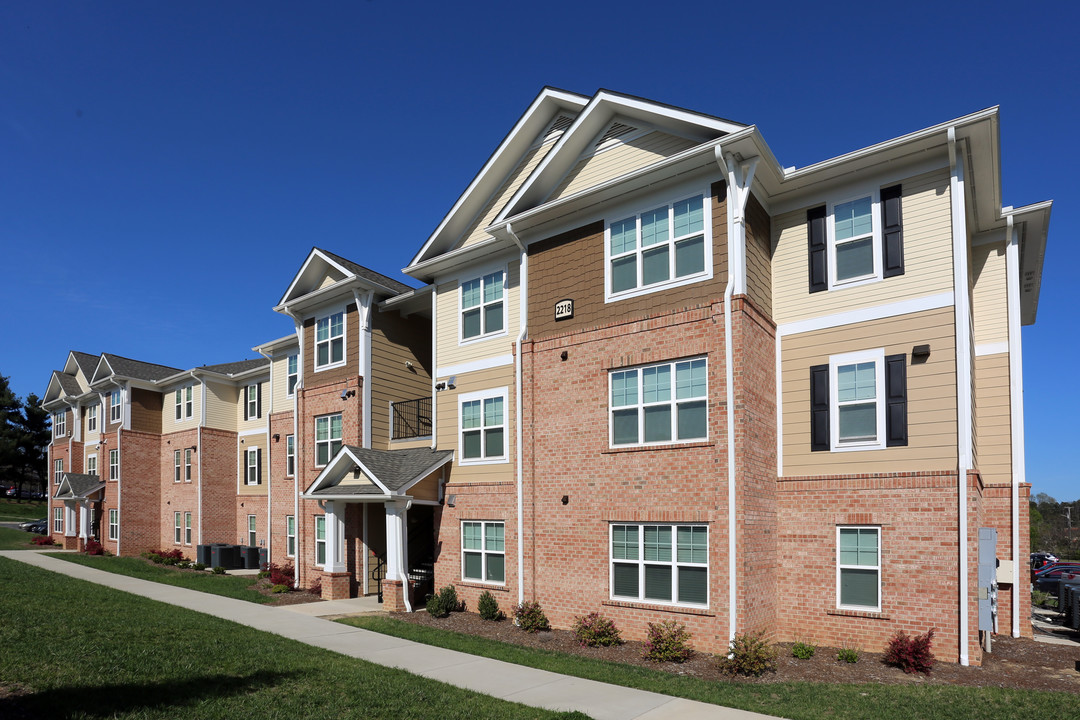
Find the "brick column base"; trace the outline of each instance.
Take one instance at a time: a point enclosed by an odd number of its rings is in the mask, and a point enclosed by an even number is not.
[[[63,541],[63,548],[66,550],[79,550],[79,538],[72,536],[64,536]]]
[[[321,595],[324,600],[336,600],[349,599],[351,596],[351,575],[348,573],[330,573],[324,572],[322,575],[322,590]]]
[[[404,599],[403,586],[402,582],[397,580],[392,581],[388,580],[383,580],[382,585],[383,597],[382,610],[390,612],[405,612],[406,610]]]

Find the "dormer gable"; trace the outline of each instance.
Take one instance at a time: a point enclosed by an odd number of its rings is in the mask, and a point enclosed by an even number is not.
[[[313,306],[351,296],[354,290],[370,291],[380,298],[390,297],[411,291],[412,287],[323,249],[313,247],[275,308],[279,312],[293,311],[301,307]]]

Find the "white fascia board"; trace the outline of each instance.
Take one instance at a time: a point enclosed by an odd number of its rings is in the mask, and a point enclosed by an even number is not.
[[[1013,210],[1014,222],[1022,227],[1023,235],[1019,260],[1020,303],[1021,325],[1033,325],[1036,320],[1048,230],[1053,201],[1046,201]]]
[[[588,97],[553,88],[545,87],[534,100],[505,137],[459,198],[403,272],[419,278],[416,272],[424,273],[420,268],[426,260],[430,260],[429,253],[437,241],[444,238],[451,224],[464,212],[474,217],[476,210],[469,212],[471,205],[484,203],[520,159],[537,135],[562,108],[577,112],[586,107]]]
[[[430,314],[431,301],[430,297],[434,290],[434,285],[429,283],[422,287],[391,297],[376,304],[380,312],[384,312],[396,310],[406,316],[414,314]]]
[[[93,385],[99,381],[99,375],[101,380],[103,380],[114,373],[104,354],[102,354],[94,371],[93,376],[90,380],[90,384]],[[106,374],[101,374],[103,366],[106,370]]]
[[[291,334],[259,345],[252,348],[252,351],[262,354],[263,352],[273,355],[284,350],[299,348],[299,341],[295,332]]]
[[[280,300],[277,306],[284,306],[289,299],[296,285],[308,267],[316,253],[317,249],[313,247],[290,283],[287,289]]]
[[[432,282],[436,277],[445,275],[460,267],[479,262],[488,262],[497,253],[516,250],[516,245],[508,239],[502,237],[494,236],[480,241],[442,254],[402,270],[412,276],[426,282]]]
[[[273,308],[277,313],[302,315],[331,304],[340,304],[343,296],[351,299],[353,290],[358,289],[366,291],[375,290],[383,286],[370,283],[354,275],[349,275],[345,278],[330,285],[290,300]]]

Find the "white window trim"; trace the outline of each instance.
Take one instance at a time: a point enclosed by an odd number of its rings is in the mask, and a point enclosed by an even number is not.
[[[882,532],[880,526],[872,526],[844,525],[836,527],[835,541],[836,563],[836,581],[835,585],[836,591],[836,609],[850,610],[866,612],[881,612],[882,602]],[[877,566],[872,568],[877,571],[877,595],[878,603],[876,607],[856,605],[841,605],[841,569],[870,569],[872,566],[858,565],[840,565],[840,532],[846,529],[853,529],[860,530],[871,529],[876,531],[878,536],[877,551]]]
[[[54,413],[53,414],[53,432],[54,437],[59,438],[66,437],[66,410]]]
[[[344,366],[348,363],[348,320],[347,305],[329,310],[323,314],[316,317],[312,329],[313,347],[313,372],[320,372]],[[320,343],[318,339],[318,325],[321,320],[327,319],[338,313],[342,313],[342,330],[341,334],[342,344],[342,360],[322,365],[318,365],[318,348]],[[329,343],[337,336],[329,336],[327,340],[322,342],[328,343],[328,359],[330,358]]]
[[[245,484],[249,486],[256,486],[260,484],[261,478],[259,475],[259,448],[247,448],[245,452]],[[254,470],[255,482],[252,481],[252,476]]]
[[[180,483],[182,479],[182,454],[181,450],[174,450],[174,458],[173,481],[175,483]]]
[[[677,193],[665,195],[647,203],[638,203],[624,211],[613,212],[605,218],[604,241],[604,302],[610,303],[709,280],[713,278],[713,229],[711,191],[709,186],[702,188],[684,188]],[[657,209],[662,205],[666,205],[671,213],[674,203],[693,197],[698,194],[703,195],[704,270],[700,273],[677,278],[673,277],[666,281],[615,293],[611,292],[611,222],[627,219],[632,215],[636,218],[638,235],[640,241],[641,213]],[[641,257],[641,249],[639,241],[636,253]],[[675,240],[668,240],[673,249]],[[642,262],[638,261],[639,273]]]
[[[248,547],[252,547],[257,546],[257,517],[254,513],[247,516],[247,533]]]
[[[880,187],[876,184],[872,186],[864,186],[859,192],[828,200],[826,214],[827,259],[828,270],[828,290],[838,290],[878,282],[883,279],[882,233],[880,206]],[[835,222],[835,206],[861,199],[868,196],[871,200],[872,235],[871,240],[874,270],[872,274],[841,281],[836,280],[837,268]]]
[[[330,413],[332,414],[318,416],[314,418],[315,426],[315,440],[314,444],[316,467],[320,468],[326,466],[335,456],[337,452],[331,452],[333,446],[334,438],[330,436],[330,418],[337,416],[342,418],[341,429],[342,435],[336,439],[342,448],[344,445],[343,438],[344,432],[343,417],[343,413]],[[318,422],[322,419],[327,419],[327,440],[322,441],[318,440]],[[319,449],[320,444],[327,444],[328,448],[327,455],[327,463],[318,465]],[[341,451],[339,446],[338,452]]]
[[[109,452],[109,481],[119,481],[120,466],[119,449],[111,449]]]
[[[111,541],[118,541],[119,537],[119,520],[118,509],[114,508],[109,509],[108,539]]]
[[[54,460],[54,484],[59,485],[61,481],[64,470],[63,458],[58,459]]]
[[[97,422],[98,418],[98,404],[94,404],[87,407],[87,433],[93,433],[98,431],[98,426]]]
[[[253,383],[245,385],[243,393],[246,412],[246,417],[248,421],[260,419],[259,406],[259,395],[260,383]],[[250,397],[254,388],[254,399]]]
[[[188,511],[184,513],[184,545],[191,546],[192,544],[192,513]]]
[[[462,581],[500,587],[505,586],[507,573],[506,558],[506,530],[504,521],[469,520],[461,520],[459,528],[461,563],[460,572]],[[481,577],[487,577],[488,555],[502,555],[504,563],[504,578],[502,582],[468,577],[465,574],[465,552],[481,554]],[[503,525],[503,541],[504,549],[500,551],[490,551],[486,549],[486,530],[489,525]],[[465,550],[464,528],[467,523],[480,524],[481,549],[473,549]]]
[[[458,465],[481,465],[507,463],[509,459],[510,432],[509,423],[510,411],[508,401],[508,387],[459,394],[457,399],[458,419]],[[464,454],[462,406],[465,402],[481,401],[481,419],[483,419],[483,400],[500,397],[503,401],[503,429],[504,445],[502,455],[495,457],[484,457],[472,459],[464,459]],[[481,451],[485,449],[484,438],[484,431],[490,428],[481,424]],[[469,430],[475,431],[476,427]]]
[[[885,428],[886,418],[885,395],[885,371],[884,348],[829,356],[829,404],[830,450],[834,452],[842,452],[880,450],[886,448],[886,435]],[[839,437],[839,412],[837,371],[839,367],[869,361],[875,362],[876,408],[877,438],[871,441],[841,443]]]
[[[174,534],[173,545],[180,545],[182,542],[182,535],[183,531],[182,524],[182,516],[180,511],[174,511]]]
[[[484,341],[494,338],[507,336],[509,332],[509,314],[508,309],[509,301],[508,282],[509,278],[505,262],[501,264],[489,267],[460,281],[456,292],[457,302],[458,344],[462,346]],[[463,316],[466,309],[463,305],[463,284],[479,279],[481,283],[481,301],[479,306],[482,324],[484,314],[483,310],[485,303],[483,299],[483,278],[496,273],[501,273],[503,278],[502,286],[503,290],[502,294],[503,326],[501,330],[488,333],[484,333],[468,338],[464,338],[464,325]],[[471,310],[476,308],[467,308]]]
[[[55,506],[53,514],[53,533],[64,533],[64,508]]]
[[[709,403],[708,376],[709,368],[707,356],[697,356],[646,365],[614,368],[608,372],[607,398],[608,402],[609,448],[616,449],[647,447],[665,447],[671,445],[678,445],[709,442]],[[672,439],[663,441],[614,444],[614,412],[634,407],[638,408],[638,435],[640,440],[644,435],[644,407],[651,406],[669,405],[672,409]],[[704,396],[679,400],[675,399],[675,365],[684,362],[692,362],[697,360],[705,360],[706,374],[706,388]],[[705,401],[706,418],[705,422],[706,436],[698,438],[677,439],[677,407],[680,402],[700,402]],[[644,369],[670,365],[672,379],[671,400],[657,403],[645,403],[642,380]],[[613,390],[613,377],[615,373],[638,370],[638,403],[633,406],[628,405],[616,407],[612,404]]]
[[[296,534],[295,515],[286,515],[286,557],[296,557]]]
[[[296,457],[295,448],[295,436],[290,434],[286,436],[286,477],[295,477],[295,472]]]
[[[293,354],[286,357],[286,397],[291,398],[295,396],[295,386],[299,381],[299,354]],[[289,362],[296,362],[296,372],[289,372]],[[297,379],[295,383],[291,382],[293,378]],[[289,390],[291,386],[292,391]]]
[[[123,403],[122,394],[120,388],[110,392],[109,397],[109,403],[110,423],[118,423],[122,422],[123,416]]]
[[[190,385],[174,390],[174,423],[180,423],[189,420],[193,417],[193,386]]]
[[[630,602],[669,607],[708,608],[711,597],[708,579],[710,575],[710,564],[707,558],[711,555],[710,548],[709,526],[705,523],[624,522],[610,522],[607,551],[609,558],[609,599],[616,602]],[[679,527],[704,527],[706,531],[706,545],[707,559],[705,563],[682,562],[677,561],[677,535]],[[678,602],[678,571],[679,566],[692,567],[704,567],[706,571],[706,602],[703,604]],[[645,561],[644,556],[644,530],[645,526],[660,526],[672,528],[672,560],[668,562],[660,561]],[[645,581],[644,570],[646,565],[670,565],[672,569],[672,602],[666,602],[645,597]],[[613,550],[614,526],[632,526],[638,528],[638,560],[615,560]],[[636,563],[638,567],[638,584],[639,594],[637,599],[614,595],[615,575],[615,562],[626,564]]]
[[[318,567],[326,567],[328,560],[328,551],[326,535],[326,515],[317,515],[313,526],[314,546],[314,565]],[[320,522],[322,524],[323,530],[323,539],[319,540],[318,534]],[[322,545],[324,561],[319,563],[319,548]]]
[[[189,448],[184,448],[184,482],[192,482],[192,450]]]
[[[97,467],[97,454],[90,454],[87,458],[87,474],[96,475],[98,474]]]

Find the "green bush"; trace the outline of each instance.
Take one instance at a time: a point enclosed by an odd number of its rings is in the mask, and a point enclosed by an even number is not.
[[[202,563],[196,562],[191,566],[193,570],[202,571],[206,569],[206,565]]]
[[[643,658],[650,660],[660,662],[670,661],[679,663],[684,662],[692,656],[692,650],[689,645],[691,634],[682,623],[672,620],[668,620],[657,623],[648,623],[647,639],[643,646]]]
[[[270,571],[268,570],[262,570],[257,574],[258,579],[265,579],[270,577]]]
[[[478,599],[477,608],[479,614],[482,619],[492,621],[501,621],[505,616],[499,607],[495,598],[490,591],[485,590]]]
[[[213,573],[217,575],[222,575],[226,573],[226,569],[222,566],[215,566],[212,570]]]
[[[1057,607],[1057,601],[1050,593],[1039,590],[1033,588],[1031,594],[1031,602],[1033,606],[1040,606],[1050,608],[1052,609]]]
[[[452,612],[462,610],[464,606],[460,603],[456,592],[456,588],[451,584],[440,589],[438,593],[428,596],[426,604],[426,609],[432,616],[437,618],[446,617]]]
[[[177,563],[177,567],[181,569],[186,569],[190,568],[191,564],[189,561],[181,561]]]
[[[816,651],[816,646],[811,643],[796,641],[792,647],[792,656],[798,659],[809,659],[813,657]]]
[[[271,591],[273,593],[284,593],[289,591],[289,586],[284,584],[277,584],[272,586]]]
[[[837,657],[838,661],[849,663],[857,663],[860,657],[860,652],[857,647],[844,645],[838,650]]]
[[[777,649],[768,644],[762,633],[737,635],[730,643],[730,649],[727,657],[719,657],[719,667],[722,672],[731,675],[739,674],[758,677],[769,671],[775,671],[778,654]]]
[[[526,632],[533,633],[540,631],[545,631],[550,629],[548,621],[538,601],[525,601],[515,607],[513,612],[514,624]]]
[[[147,555],[147,559],[156,564],[161,564],[164,562],[164,558],[160,555],[156,553],[150,553]]]
[[[623,644],[620,632],[615,625],[613,621],[598,612],[592,612],[584,616],[576,617],[572,629],[575,637],[580,645],[590,647],[603,647]]]

